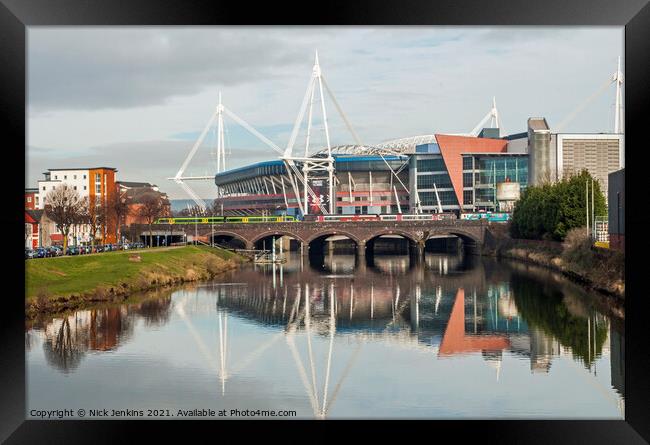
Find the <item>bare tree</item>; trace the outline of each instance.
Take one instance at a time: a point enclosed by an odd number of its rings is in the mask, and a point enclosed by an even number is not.
[[[46,199],[47,204],[45,208],[46,215],[56,224],[57,228],[63,235],[63,248],[65,253],[67,248],[68,236],[72,225],[76,224],[83,205],[83,201],[76,190],[68,187],[63,183],[47,194]]]
[[[27,240],[31,237],[32,233],[32,224],[30,223],[25,223],[25,246],[27,246]]]
[[[153,246],[152,237],[152,224],[156,219],[165,215],[168,206],[166,201],[162,196],[162,195],[154,191],[144,193],[140,199],[141,206],[138,210],[138,215],[144,219],[149,227],[149,245]]]
[[[107,207],[110,220],[115,222],[115,231],[116,239],[119,244],[120,236],[120,229],[125,218],[129,213],[129,203],[125,193],[121,194],[117,191],[110,195],[107,202]]]
[[[189,206],[189,204],[186,208],[181,210],[177,212],[177,215],[181,217],[194,216],[211,216],[211,208],[206,207],[205,209],[197,205]]]
[[[82,208],[84,209],[81,211],[83,222],[89,226],[89,233],[91,241],[91,250],[94,252],[96,236],[102,225],[102,210],[95,200],[91,200],[88,198],[84,198]]]

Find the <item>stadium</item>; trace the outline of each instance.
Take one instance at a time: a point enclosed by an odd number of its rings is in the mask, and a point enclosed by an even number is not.
[[[428,215],[450,213],[462,218],[473,218],[479,215],[510,212],[527,186],[560,179],[571,172],[587,169],[600,181],[603,191],[607,194],[607,174],[624,167],[624,136],[621,131],[622,113],[617,104],[614,133],[561,133],[557,131],[575,116],[574,112],[552,131],[544,117],[528,118],[526,131],[502,136],[495,98],[489,113],[467,134],[438,133],[395,139],[372,145],[363,144],[324,79],[316,56],[311,77],[286,148],[279,147],[222,104],[221,99],[206,127],[173,180],[182,187],[204,210],[206,205],[183,180],[212,179],[217,188],[212,213],[223,217],[280,216],[302,219],[324,215],[327,219],[389,215]],[[281,156],[230,170],[225,170],[224,115],[232,119]],[[184,171],[214,122],[217,126],[216,171],[215,176],[183,177]],[[332,145],[325,102],[328,96],[355,142],[347,145]],[[325,140],[316,141],[314,118],[319,113]],[[616,82],[618,98],[621,86],[620,68],[608,83]],[[304,154],[297,144],[304,135]]]
[[[517,138],[498,138],[498,129],[485,129],[476,137],[437,134],[390,141],[373,147],[353,145],[332,147],[334,203],[332,215],[374,215],[385,214],[500,211],[496,190],[499,183],[514,182],[521,190],[528,184],[528,158]],[[321,214],[322,208],[329,209],[328,176],[324,174],[309,177],[309,184],[315,195],[306,194],[304,182],[296,181],[283,159],[257,163],[215,175],[215,183],[221,192],[216,201],[224,215],[282,215]],[[304,163],[297,161],[297,170],[303,172]],[[314,156],[326,158],[327,153],[322,150]]]

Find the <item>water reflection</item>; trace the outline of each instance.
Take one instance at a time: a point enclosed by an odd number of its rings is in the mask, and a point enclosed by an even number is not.
[[[195,351],[218,384],[221,397],[227,396],[230,384],[239,389],[241,375],[254,379],[282,379],[267,372],[286,356],[302,386],[302,392],[314,418],[326,418],[333,412],[351,374],[371,372],[366,368],[356,368],[361,352],[381,361],[373,344],[410,354],[426,354],[433,361],[459,360],[459,366],[477,367],[475,356],[490,370],[493,382],[503,381],[506,368],[512,377],[520,371],[505,356],[528,361],[528,373],[546,375],[556,372],[570,381],[581,374],[571,375],[564,365],[553,371],[554,363],[567,361],[596,377],[603,358],[608,358],[612,389],[604,387],[599,379],[589,383],[623,410],[624,344],[620,320],[612,324],[612,317],[577,286],[544,270],[461,255],[433,254],[417,265],[405,255],[383,256],[360,260],[353,255],[326,255],[308,263],[295,255],[284,265],[253,266],[226,273],[213,282],[176,291],[162,291],[136,303],[80,311],[32,325],[25,338],[34,354],[33,336],[42,336],[45,361],[54,370],[73,375],[87,354],[114,351],[155,329],[173,328],[174,336],[188,335],[192,342],[183,345],[183,352]],[[171,344],[166,354],[171,361],[180,353]],[[361,384],[357,381],[348,388],[354,392]],[[399,365],[389,361],[381,365],[389,368]],[[380,385],[369,377],[365,385]],[[345,398],[342,411],[352,402]],[[413,401],[413,410],[424,402]],[[527,394],[513,394],[525,401]]]
[[[48,364],[66,373],[74,371],[80,364],[86,353],[91,352],[105,352],[114,350],[132,337],[136,320],[143,319],[146,326],[158,326],[168,322],[171,305],[171,290],[163,296],[163,292],[153,293],[137,304],[131,304],[108,307],[102,307],[77,311],[69,315],[54,318],[48,321],[40,320],[32,325],[30,330],[26,334],[31,348],[35,335],[43,338],[43,350]]]

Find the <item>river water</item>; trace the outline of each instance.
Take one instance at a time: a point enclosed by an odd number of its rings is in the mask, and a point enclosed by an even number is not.
[[[85,418],[98,418],[91,410],[104,410],[107,417],[201,416],[214,409],[214,417],[271,417],[273,413],[294,418],[415,418],[444,419],[513,418],[601,418],[622,419],[624,414],[624,328],[616,310],[558,274],[530,266],[459,254],[427,254],[424,263],[412,264],[408,256],[377,256],[361,262],[352,255],[329,255],[308,260],[293,254],[284,266],[245,266],[210,282],[157,291],[129,299],[126,304],[92,307],[69,314],[28,321],[26,330],[28,418],[40,416],[36,410],[64,409],[85,410]]]

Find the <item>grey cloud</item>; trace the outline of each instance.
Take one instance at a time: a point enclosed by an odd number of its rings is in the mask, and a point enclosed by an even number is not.
[[[171,32],[162,28],[121,29],[107,28],[69,29],[37,29],[29,31],[28,73],[29,87],[29,103],[35,113],[55,109],[94,109],[136,107],[161,104],[172,96],[196,94],[211,84],[227,85],[240,84],[276,74],[279,66],[283,70],[290,69],[293,64],[304,62],[307,52],[298,42],[290,45],[285,36],[273,29],[261,28],[256,32],[244,29],[176,29]]]

